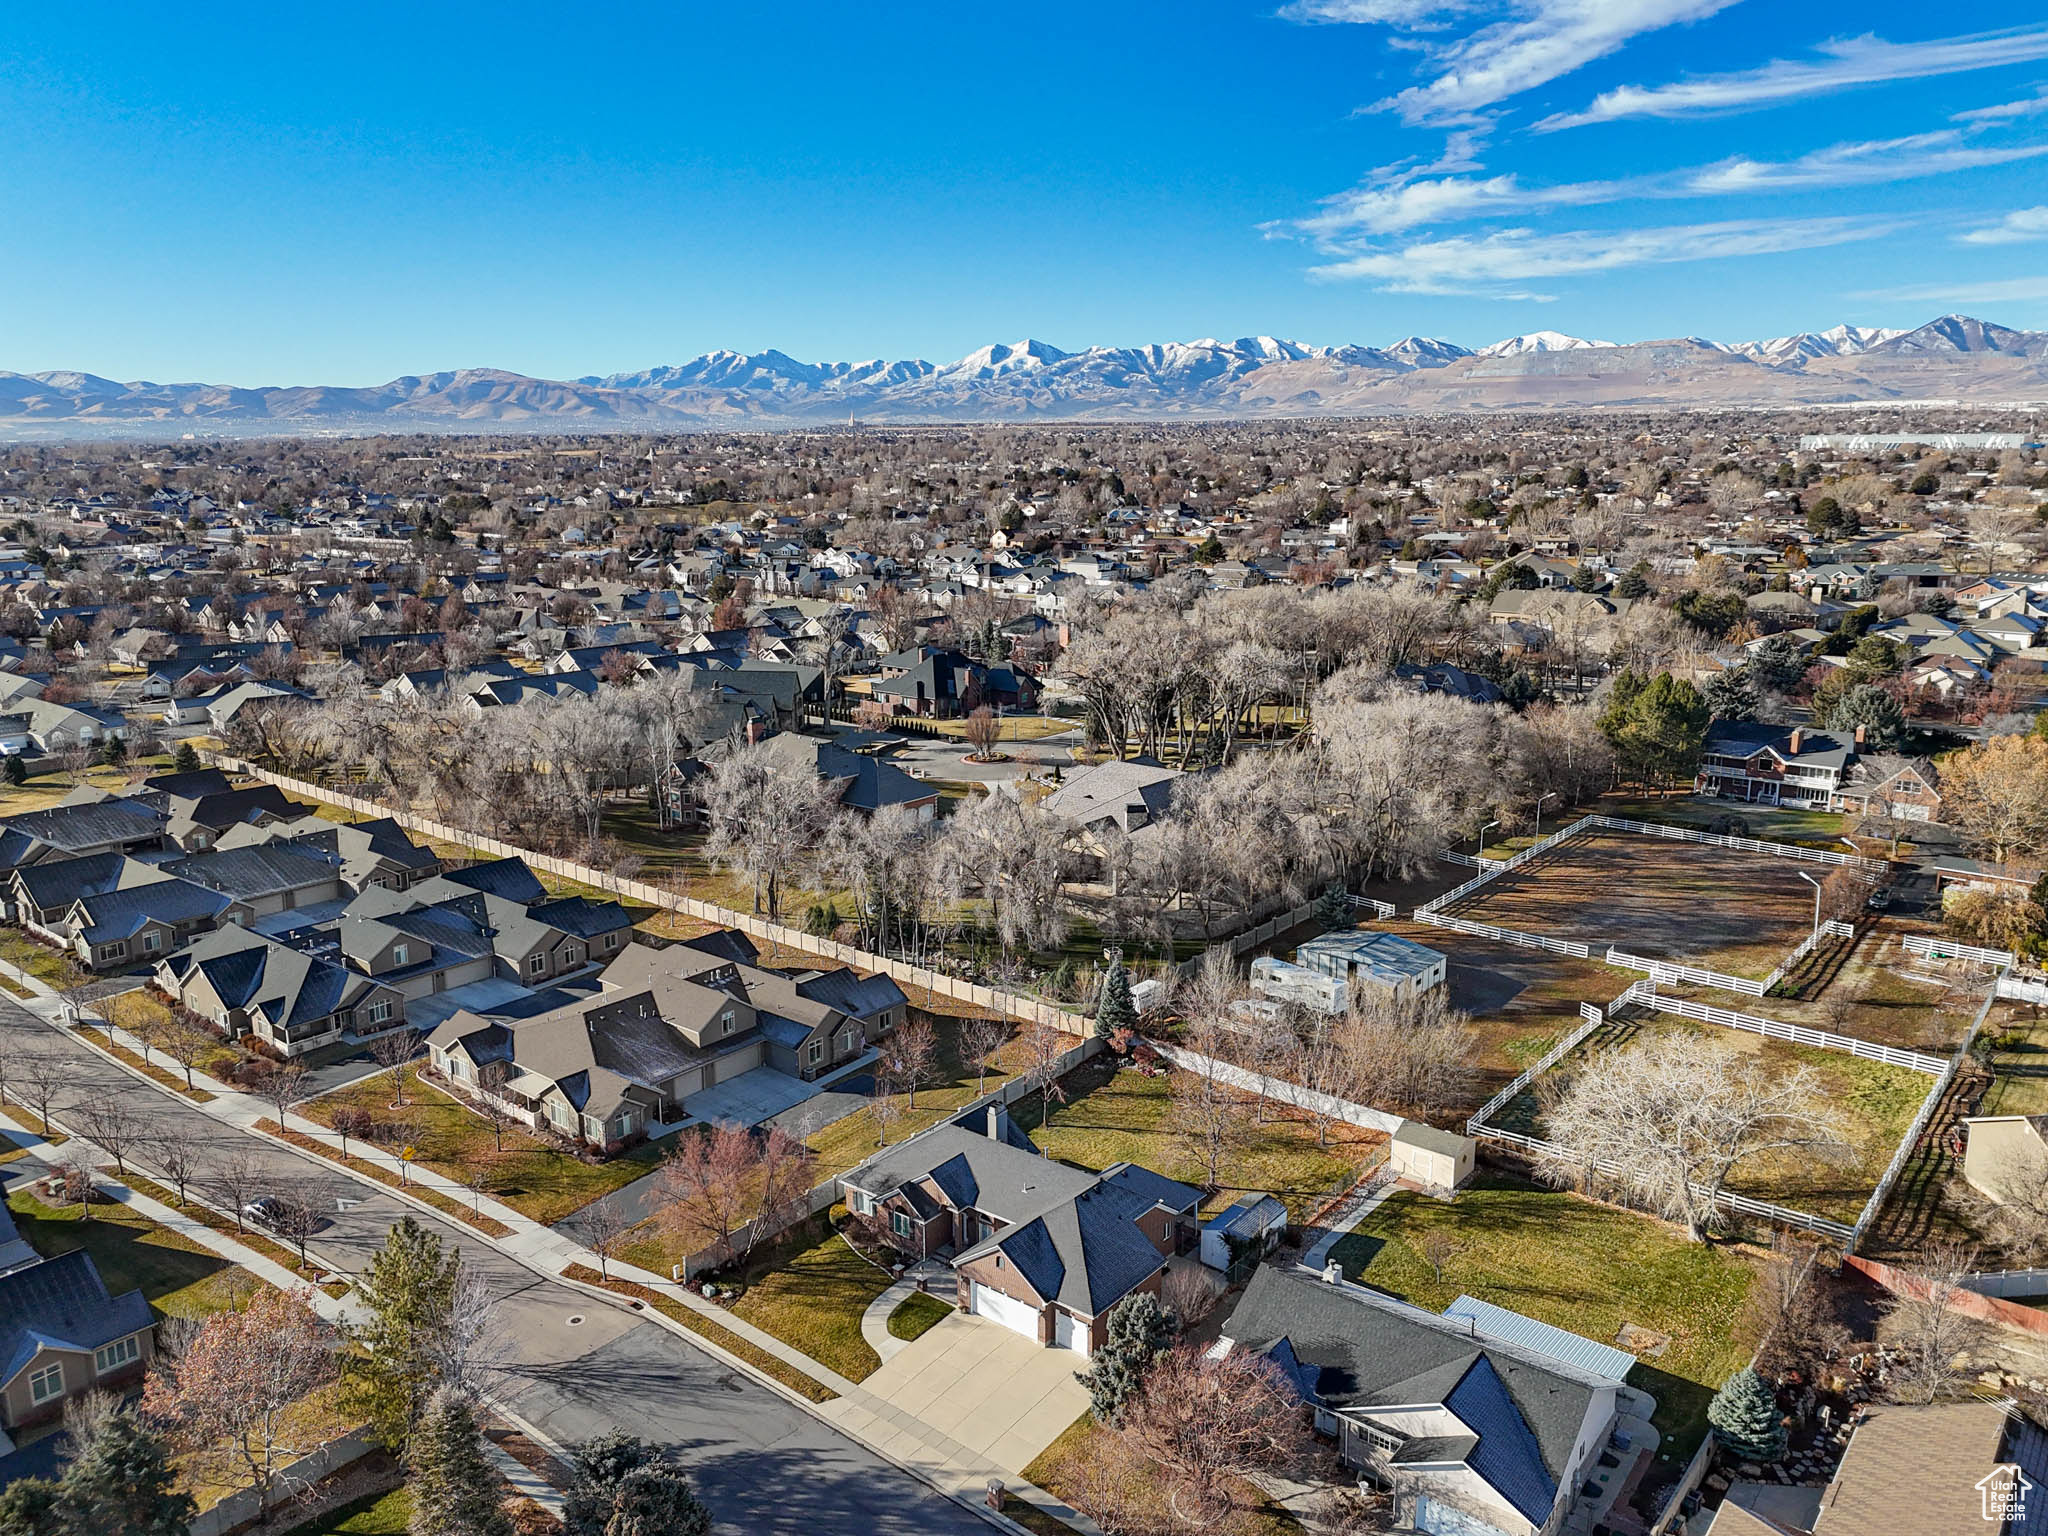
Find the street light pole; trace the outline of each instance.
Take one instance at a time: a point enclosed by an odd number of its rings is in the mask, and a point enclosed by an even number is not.
[[[1801,878],[1814,887],[1815,891],[1813,924],[1812,931],[1814,939],[1817,940],[1820,921],[1820,910],[1822,890],[1822,884],[1804,871],[1796,871]]]
[[[1493,820],[1484,824],[1480,830],[1475,855],[1483,857],[1484,840],[1486,831],[1499,826],[1499,820]]]
[[[1541,837],[1541,817],[1543,804],[1549,799],[1559,797],[1558,792],[1550,792],[1538,798],[1535,809],[1535,833],[1539,841]]]

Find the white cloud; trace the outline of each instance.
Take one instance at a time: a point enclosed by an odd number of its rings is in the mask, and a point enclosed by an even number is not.
[[[2003,245],[2048,239],[2048,204],[2008,212],[1996,223],[1971,230],[1956,237],[1960,243],[1982,245]]]
[[[1470,124],[1483,109],[1569,73],[1619,48],[1637,35],[1710,16],[1737,0],[1519,0],[1508,19],[1492,22],[1451,43],[1436,40],[1456,19],[1481,8],[1474,0],[1295,0],[1280,13],[1297,21],[1381,25],[1400,33],[1399,43],[1425,51],[1435,78],[1377,104],[1414,124]]]
[[[1569,231],[1545,234],[1524,228],[1414,242],[1398,248],[1359,248],[1338,262],[1311,269],[1311,275],[1328,281],[1368,280],[1385,292],[1533,298],[1516,284],[1641,266],[1766,254],[1831,246],[1876,237],[1896,227],[1890,220],[1838,218],[1739,220],[1656,228]]]
[[[1980,148],[1967,143],[1965,130],[1945,129],[1891,140],[1848,142],[1822,148],[1788,161],[1770,162],[1738,157],[1707,166],[1628,178],[1539,186],[1526,185],[1513,173],[1481,178],[1448,176],[1432,179],[1385,175],[1323,201],[1319,213],[1266,227],[1269,234],[1298,235],[1327,244],[1350,235],[1383,235],[1489,217],[1518,217],[1552,208],[1589,206],[1633,199],[1675,199],[1869,184],[1945,174],[2048,155],[2048,143]]]
[[[1587,124],[1639,117],[1672,118],[1738,110],[1806,97],[1863,84],[1950,74],[2048,58],[2048,28],[2035,27],[1897,45],[1869,35],[1820,44],[1821,59],[1805,62],[1777,60],[1755,69],[1693,79],[1655,87],[1627,86],[1602,94],[1583,112],[1554,115],[1535,124],[1537,131],[1553,131]]]
[[[2034,116],[2048,111],[2048,87],[2040,87],[2035,96],[1955,113],[1950,120],[1975,126],[1982,126]]]
[[[1972,147],[1964,143],[1960,130],[1942,130],[1890,140],[1843,143],[1784,162],[1760,162],[1739,156],[1691,174],[1684,183],[1686,192],[1705,195],[1867,184],[1951,173],[2048,155],[2048,144]]]
[[[1984,281],[1954,280],[1860,293],[1851,296],[1863,299],[1903,302],[1926,302],[1985,305],[2048,299],[2048,275]]]

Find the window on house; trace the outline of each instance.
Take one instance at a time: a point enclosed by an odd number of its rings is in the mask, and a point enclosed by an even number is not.
[[[371,1023],[380,1023],[388,1020],[391,1015],[391,1004],[387,1001],[379,1001],[371,1004],[367,1011],[367,1017]]]
[[[815,1064],[822,1060],[824,1052],[824,1042],[814,1040],[808,1046],[808,1062]]]
[[[407,964],[409,959],[409,947],[404,944],[398,944],[393,947],[391,954],[392,966],[403,966]]]
[[[616,932],[604,934],[603,947],[607,950],[612,950],[616,948],[618,943],[618,936]]]
[[[142,947],[147,952],[154,952],[162,949],[162,933],[153,930],[143,934]]]
[[[1405,1442],[1405,1437],[1371,1425],[1355,1425],[1356,1433],[1378,1456],[1391,1457]]]
[[[55,1362],[31,1373],[29,1380],[31,1404],[41,1404],[61,1396],[64,1391],[64,1376],[62,1362]]]
[[[539,974],[544,970],[546,963],[545,955],[535,955],[529,958],[528,966],[529,972],[533,974]]]
[[[136,1361],[140,1355],[139,1339],[135,1336],[130,1336],[94,1350],[94,1360],[96,1372],[103,1375]]]
[[[580,946],[571,945],[566,947],[563,952],[563,960],[565,964],[573,965],[580,964],[585,956]]]
[[[729,1010],[720,1016],[721,1034],[729,1034],[733,1031],[734,1023],[734,1014]]]
[[[549,1119],[560,1126],[573,1128],[576,1118],[575,1111],[560,1100],[550,1102],[549,1108]]]
[[[907,1213],[899,1210],[892,1213],[891,1220],[892,1231],[899,1237],[908,1238],[912,1235],[912,1221]]]
[[[126,941],[100,946],[96,952],[100,960],[111,960],[124,957],[126,953],[126,943]]]

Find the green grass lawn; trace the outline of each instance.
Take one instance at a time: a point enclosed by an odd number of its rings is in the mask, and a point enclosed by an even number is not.
[[[2048,1020],[2032,1020],[2018,1007],[2011,1010],[2015,1017],[2008,1020],[1988,1020],[1979,1039],[1989,1047],[1993,1081],[1976,1112],[1982,1116],[2048,1113]]]
[[[1671,1016],[1656,1016],[1610,1024],[1595,1032],[1552,1071],[1582,1069],[1601,1052],[1661,1038],[1710,1032],[1711,1037],[1759,1058],[1773,1074],[1806,1066],[1816,1081],[1813,1109],[1834,1115],[1847,1144],[1844,1156],[1832,1160],[1807,1149],[1762,1152],[1740,1161],[1726,1181],[1730,1191],[1849,1224],[1856,1220],[1935,1081],[1931,1076],[1834,1051],[1813,1048]],[[1542,1136],[1541,1079],[1498,1111],[1493,1121],[1505,1129]]]
[[[21,786],[0,784],[0,817],[18,815],[55,806],[80,786],[65,773],[53,769],[32,776]],[[116,767],[93,765],[85,770],[81,781],[86,786],[116,792],[128,789],[130,779],[163,772],[169,768],[170,760],[167,754],[133,759]]]
[[[369,1495],[341,1506],[313,1520],[292,1528],[287,1536],[405,1536],[412,1509],[411,1494],[402,1486],[385,1493]]]
[[[1052,1105],[1049,1118],[1040,1125],[1038,1096],[1029,1094],[1012,1107],[1013,1117],[1055,1158],[1093,1171],[1126,1160],[1200,1187],[1205,1171],[1175,1133],[1170,1078],[1117,1070],[1108,1057],[1098,1057],[1068,1076],[1070,1101]],[[1384,1138],[1344,1125],[1330,1126],[1327,1146],[1318,1146],[1314,1126],[1271,1105],[1260,1124],[1251,1100],[1246,1100],[1239,1120],[1242,1139],[1221,1165],[1220,1190],[1207,1201],[1207,1209],[1222,1209],[1245,1191],[1271,1192],[1288,1204],[1290,1215],[1298,1221],[1333,1192],[1354,1182],[1384,1144]]]
[[[164,1228],[127,1206],[93,1204],[89,1221],[79,1219],[79,1207],[51,1208],[22,1190],[7,1201],[23,1237],[47,1259],[82,1248],[90,1254],[109,1291],[117,1295],[139,1288],[161,1316],[197,1319],[233,1307],[263,1282],[192,1240]]]
[[[893,1283],[893,1277],[856,1253],[831,1229],[820,1239],[818,1223],[803,1229],[810,1246],[785,1245],[756,1261],[758,1274],[732,1309],[735,1315],[798,1349],[850,1380],[861,1381],[881,1365],[880,1359],[862,1337],[859,1324],[865,1309]]]
[[[390,1073],[376,1074],[315,1100],[296,1112],[305,1118],[331,1125],[335,1108],[350,1106],[367,1110],[379,1121],[406,1117],[418,1126],[416,1163],[463,1183],[477,1170],[485,1176],[484,1193],[544,1224],[556,1224],[589,1202],[646,1174],[662,1156],[661,1143],[645,1143],[613,1159],[588,1163],[515,1127],[504,1130],[502,1151],[489,1124],[458,1101],[409,1072],[405,1108],[393,1108]]]
[[[60,989],[73,984],[80,979],[82,972],[70,957],[32,940],[20,930],[11,928],[0,932],[0,958],[48,985]]]
[[[1761,841],[1786,841],[1807,844],[1824,844],[1842,852],[1839,838],[1849,823],[1841,813],[1809,811],[1700,798],[1689,794],[1669,796],[1630,796],[1618,794],[1602,797],[1590,809],[1606,816],[1705,830],[1720,816],[1735,816],[1748,825],[1745,835]],[[1584,808],[1546,822],[1554,829],[1587,812]]]
[[[1747,1362],[1756,1343],[1744,1330],[1743,1307],[1756,1273],[1740,1250],[1685,1242],[1674,1229],[1650,1218],[1500,1177],[1483,1175],[1449,1203],[1398,1191],[1333,1251],[1348,1277],[1436,1312],[1465,1293],[1611,1345],[1625,1323],[1667,1334],[1672,1339],[1662,1358],[1640,1360],[1629,1381],[1659,1399],[1656,1427],[1670,1439],[1673,1465],[1683,1465],[1704,1433],[1706,1403],[1727,1377]],[[1443,1231],[1458,1245],[1438,1279],[1419,1249],[1425,1233]]]
[[[887,1320],[888,1331],[894,1337],[908,1341],[915,1340],[952,1314],[955,1309],[937,1298],[920,1292],[912,1295],[896,1307]]]

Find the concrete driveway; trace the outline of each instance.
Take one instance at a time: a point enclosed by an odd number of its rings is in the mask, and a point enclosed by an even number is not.
[[[982,1460],[1017,1475],[1090,1406],[1089,1393],[1074,1377],[1087,1363],[1071,1351],[1045,1348],[991,1320],[955,1313],[909,1344],[863,1382],[865,1392],[937,1429]]]

